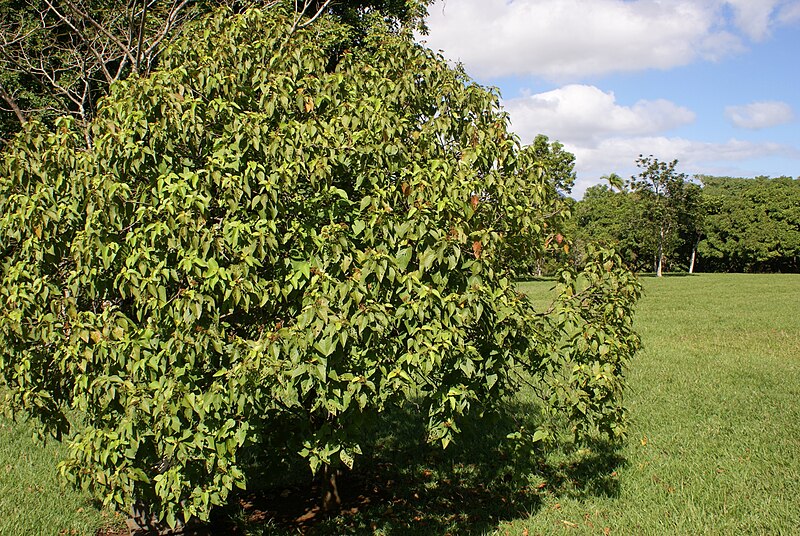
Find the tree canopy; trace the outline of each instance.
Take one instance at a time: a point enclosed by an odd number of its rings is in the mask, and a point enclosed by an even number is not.
[[[240,12],[249,7],[283,5],[295,12],[295,24],[304,24],[322,14],[338,18],[348,28],[351,42],[357,42],[364,33],[371,14],[379,13],[395,30],[423,28],[426,2],[415,0],[341,0],[331,1],[303,0],[169,0],[118,2],[99,2],[95,0],[0,0],[0,146],[28,120],[37,119],[51,123],[58,116],[69,114],[85,127],[96,113],[100,99],[107,95],[110,85],[131,75],[145,76],[158,66],[164,49],[181,34],[187,24],[221,6]],[[92,143],[87,131],[85,135],[86,143]]]
[[[707,208],[702,229],[704,239],[699,244],[699,251],[707,270],[751,271],[799,271],[798,259],[800,255],[800,180],[786,177],[775,178],[759,177],[751,179],[702,176],[703,192]]]
[[[636,270],[658,270],[659,244],[663,230],[662,263],[672,270],[687,270],[749,272],[798,271],[798,257],[800,193],[800,180],[787,177],[771,178],[765,177],[741,178],[697,176],[699,183],[686,180],[684,176],[673,176],[658,194],[651,184],[640,184],[636,188],[614,190],[602,185],[588,188],[583,199],[573,207],[575,218],[572,224],[579,252],[581,243],[596,241],[615,247],[629,266]]]

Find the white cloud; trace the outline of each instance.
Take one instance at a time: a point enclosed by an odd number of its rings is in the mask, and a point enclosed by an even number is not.
[[[629,106],[617,102],[614,92],[605,92],[595,86],[572,84],[550,91],[509,100],[502,104],[510,114],[511,128],[520,138],[523,143],[530,143],[537,134],[541,133],[561,142],[576,158],[577,181],[572,193],[579,198],[589,186],[601,182],[600,177],[615,172],[626,178],[636,173],[635,160],[640,154],[652,155],[666,161],[678,158],[680,170],[691,175],[699,173],[741,175],[737,164],[748,160],[774,156],[800,160],[800,153],[797,149],[780,143],[756,142],[733,139],[723,142],[704,142],[666,135],[670,130],[693,122],[696,116],[691,110],[666,100],[641,100]],[[746,116],[752,120],[759,117],[759,105]]]
[[[676,137],[652,136],[624,137],[609,138],[592,147],[583,146],[565,142],[565,147],[575,154],[578,177],[573,193],[579,198],[590,185],[601,183],[600,177],[614,172],[626,177],[636,174],[635,159],[641,154],[652,155],[663,161],[679,160],[678,170],[689,175],[701,174],[742,176],[749,173],[740,171],[739,164],[752,159],[770,157],[783,157],[793,159],[800,159],[800,152],[795,148],[783,144],[766,142],[755,142],[732,139],[721,143],[705,142]]]
[[[552,91],[505,101],[504,106],[511,116],[512,127],[520,136],[523,142],[529,142],[537,133],[543,133],[554,139],[592,146],[607,136],[657,134],[694,121],[695,115],[692,111],[666,100],[641,100],[629,107],[618,104],[613,93],[605,92],[594,86],[572,84]]]
[[[431,33],[425,40],[431,48],[444,50],[447,57],[465,63],[469,72],[478,76],[535,75],[554,80],[578,80],[592,75],[649,69],[667,69],[688,64],[699,59],[715,59],[744,50],[744,37],[753,40],[764,39],[775,24],[788,23],[800,17],[797,0],[451,0],[432,4],[428,21]]]
[[[777,101],[762,101],[740,106],[729,106],[725,108],[725,116],[734,126],[747,129],[761,129],[788,123],[794,120],[794,113],[792,108],[788,103]]]
[[[640,101],[628,106],[618,103],[613,93],[605,92],[594,86],[572,84],[551,91],[510,100],[503,103],[510,116],[512,129],[524,143],[530,143],[537,134],[542,133],[564,144],[565,148],[576,156],[576,169],[578,177],[572,193],[579,198],[589,186],[601,182],[600,177],[614,172],[626,177],[636,173],[635,160],[639,154],[651,154],[662,160],[679,159],[680,170],[691,175],[699,173],[737,175],[737,164],[748,160],[774,156],[800,159],[800,153],[797,149],[780,143],[756,142],[733,139],[723,142],[706,142],[665,135],[670,130],[694,121],[695,116],[692,111],[666,100]],[[759,117],[757,110],[746,117],[752,120]]]
[[[800,21],[800,1],[795,1],[789,3],[781,8],[778,17],[778,21],[782,24],[792,24]]]
[[[781,3],[779,0],[728,0],[727,4],[729,4],[733,11],[733,20],[735,25],[749,37],[754,40],[760,40],[766,37],[769,31],[774,11],[777,5]]]

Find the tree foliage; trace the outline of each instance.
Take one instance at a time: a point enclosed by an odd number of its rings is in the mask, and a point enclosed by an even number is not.
[[[757,272],[766,271],[799,271],[798,258],[800,254],[800,180],[784,177],[771,179],[766,177],[751,179],[701,176],[706,209],[703,227],[703,238],[698,248],[706,270]]]
[[[0,276],[0,379],[7,409],[27,412],[55,435],[73,433],[61,473],[111,505],[128,507],[140,501],[172,525],[189,515],[204,518],[247,478],[247,449],[271,458],[302,457],[312,469],[353,465],[378,415],[411,399],[428,414],[427,440],[445,446],[456,438],[461,420],[472,412],[495,407],[531,379],[540,385],[548,409],[569,418],[577,438],[599,432],[618,438],[624,433],[623,370],[639,343],[630,323],[639,285],[612,252],[590,249],[583,275],[561,269],[556,300],[548,311],[539,311],[516,289],[508,260],[522,247],[548,247],[548,221],[561,205],[534,152],[511,136],[497,97],[412,40],[378,12],[366,12],[358,45],[353,44],[351,26],[325,12],[311,25],[299,25],[291,4],[232,15],[225,10],[196,24],[164,52],[159,71],[115,83],[88,129],[95,143],[87,148],[74,119],[60,118],[52,130],[32,120],[0,160]]]
[[[662,162],[652,156],[645,157],[640,155],[635,162],[640,169],[639,175],[631,178],[629,186],[633,193],[638,199],[637,205],[649,216],[639,220],[646,225],[647,232],[651,234],[651,241],[655,244],[653,260],[654,271],[660,278],[666,260],[679,245],[679,222],[685,210],[687,176],[676,171],[678,161]]]
[[[759,177],[754,179],[698,176],[701,185],[681,179],[673,181],[668,189],[664,190],[661,208],[654,204],[657,200],[653,188],[614,191],[603,185],[588,188],[583,199],[573,207],[574,219],[569,225],[575,228],[565,233],[575,236],[574,258],[579,265],[583,243],[597,242],[615,248],[628,266],[635,270],[656,270],[661,224],[664,215],[670,217],[664,235],[663,262],[670,270],[748,272],[797,271],[800,215],[799,181],[786,177],[775,178]]]
[[[513,255],[509,259],[511,265],[520,276],[541,276],[545,273],[555,274],[568,257],[571,245],[565,238],[570,234],[567,230],[571,216],[572,199],[567,197],[573,187],[576,176],[574,169],[575,159],[573,154],[565,150],[563,145],[557,141],[550,141],[546,135],[538,134],[528,148],[538,172],[542,177],[544,187],[548,189],[547,196],[551,202],[535,206],[537,216],[542,222],[542,240],[537,240],[535,235],[530,235],[518,243]]]
[[[294,25],[304,24],[322,13],[336,17],[348,26],[351,41],[356,41],[365,33],[370,13],[379,13],[395,30],[421,28],[427,2],[408,0],[340,0],[334,1],[298,0],[136,0],[124,3],[90,0],[0,0],[0,145],[31,118],[49,121],[68,113],[84,126],[94,117],[100,99],[106,95],[111,84],[132,75],[145,76],[158,66],[164,48],[179,36],[187,23],[221,6],[240,11],[252,6],[268,6],[283,4],[295,12]],[[87,132],[86,143],[92,143]]]
[[[667,163],[654,158],[641,156],[636,160],[641,172],[625,184],[617,174],[606,176],[609,184],[590,187],[575,208],[574,230],[578,246],[577,255],[580,256],[581,244],[599,242],[614,247],[633,270],[651,270],[660,275],[664,269],[692,269],[698,243],[701,238],[704,209],[699,185],[689,182],[685,174],[676,172],[677,160]]]
[[[637,202],[637,198],[626,190],[615,191],[605,185],[596,185],[587,189],[581,201],[577,202],[573,210],[573,221],[576,250],[573,252],[579,265],[582,261],[584,244],[600,243],[615,249],[627,265],[636,270],[651,269],[655,251],[653,236],[648,230],[649,224],[646,213]]]

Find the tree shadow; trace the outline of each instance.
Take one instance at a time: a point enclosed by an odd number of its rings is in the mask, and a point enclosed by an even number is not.
[[[698,273],[680,272],[664,272],[661,277],[667,278],[682,277],[695,277],[699,275]],[[635,275],[641,278],[657,278],[659,277],[656,273],[652,272],[640,272]]]
[[[209,534],[277,535],[286,534],[417,534],[421,535],[482,534],[493,531],[502,522],[530,516],[539,510],[547,496],[617,496],[620,491],[615,471],[625,463],[616,445],[598,441],[579,449],[569,445],[551,450],[515,448],[505,436],[520,424],[532,430],[540,419],[536,406],[520,403],[509,407],[507,412],[466,419],[457,442],[445,449],[424,443],[424,417],[409,408],[388,413],[377,426],[381,432],[358,460],[354,469],[340,475],[341,510],[331,515],[320,510],[321,484],[311,481],[307,468],[286,468],[284,485],[260,487],[258,482],[251,481],[250,489],[235,496],[227,508],[214,511]]]

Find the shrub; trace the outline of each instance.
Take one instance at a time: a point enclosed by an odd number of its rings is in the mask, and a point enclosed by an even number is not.
[[[549,312],[537,312],[515,286],[507,261],[519,252],[562,246],[552,239],[562,205],[532,153],[509,134],[497,94],[473,83],[460,71],[375,17],[357,43],[335,19],[323,17],[307,28],[291,31],[291,14],[277,7],[233,17],[223,12],[204,20],[169,50],[158,73],[116,85],[91,126],[92,146],[87,149],[67,118],[50,131],[33,124],[2,153],[0,212],[1,275],[0,371],[8,408],[26,411],[57,436],[71,431],[69,457],[59,466],[65,476],[113,506],[147,505],[171,525],[192,515],[202,519],[236,487],[246,486],[243,450],[257,445],[267,457],[302,456],[314,471],[354,463],[372,420],[386,409],[413,400],[428,412],[427,440],[447,446],[458,432],[460,419],[474,409],[494,407],[528,378],[544,382],[548,406],[569,416],[578,435],[598,430],[614,435],[622,433],[622,369],[638,343],[629,321],[639,286],[611,252],[597,251],[581,278],[564,268],[558,298]]]

